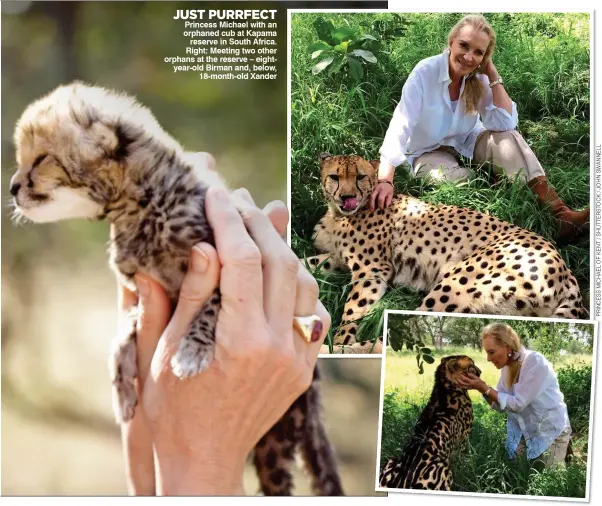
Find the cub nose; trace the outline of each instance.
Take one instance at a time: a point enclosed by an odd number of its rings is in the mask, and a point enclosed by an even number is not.
[[[21,184],[19,183],[12,183],[10,187],[10,191],[11,195],[16,197],[20,188],[21,188]]]

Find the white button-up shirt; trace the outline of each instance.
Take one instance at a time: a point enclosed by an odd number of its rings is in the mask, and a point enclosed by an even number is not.
[[[483,74],[476,74],[487,92],[479,107],[478,114],[467,114],[462,100],[458,101],[457,107],[453,108],[448,89],[451,82],[449,74],[449,54],[447,50],[440,54],[420,61],[411,72],[403,87],[401,98],[395,110],[380,151],[382,163],[389,163],[396,167],[406,161],[413,167],[415,159],[422,154],[436,149],[443,145],[450,146],[467,158],[472,158],[477,137],[483,130],[502,131],[514,130],[518,124],[517,105],[512,101],[512,115],[504,109],[496,107],[493,103],[493,96],[488,77]],[[464,91],[465,76],[461,83],[460,97]]]
[[[497,386],[498,398],[498,403],[492,403],[491,408],[507,413],[507,433],[506,448],[509,456],[513,457],[521,438],[524,437],[527,449],[527,459],[533,459],[542,454],[565,429],[571,434],[571,429],[567,409],[563,395],[560,391],[557,376],[552,367],[551,363],[541,354],[522,347],[520,351],[521,368],[518,382],[508,389],[505,382],[508,371],[507,366],[502,369],[501,376]]]

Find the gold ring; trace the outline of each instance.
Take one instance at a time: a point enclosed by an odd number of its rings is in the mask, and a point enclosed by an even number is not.
[[[293,317],[293,326],[302,336],[307,343],[319,341],[323,329],[323,325],[320,317],[314,314],[314,315],[303,317],[297,316]]]

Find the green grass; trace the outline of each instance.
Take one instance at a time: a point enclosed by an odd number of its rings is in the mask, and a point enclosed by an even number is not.
[[[573,430],[574,460],[563,469],[538,471],[524,458],[509,460],[504,447],[506,432],[505,416],[490,409],[478,393],[470,391],[474,412],[473,430],[466,450],[455,456],[452,467],[454,475],[453,491],[568,497],[585,497],[588,447],[589,410],[591,387],[591,355],[567,355],[555,363],[561,390],[565,397]],[[485,360],[483,353],[469,348],[446,347],[443,353],[437,349],[433,354],[438,358],[433,365],[425,365],[424,375],[418,374],[414,355],[408,352],[397,352],[387,349],[385,372],[381,450],[381,466],[391,457],[400,454],[422,410],[428,401],[433,384],[434,372],[441,356],[459,354],[469,355],[482,371],[482,378],[489,384],[496,385],[500,373]]]
[[[318,154],[325,151],[335,154],[358,154],[368,159],[376,158],[404,82],[412,68],[422,59],[439,53],[444,47],[448,31],[461,16],[452,14],[403,14],[410,23],[405,36],[388,41],[376,64],[366,66],[363,82],[356,83],[345,73],[312,75],[311,68],[314,63],[306,49],[316,38],[312,24],[320,14],[292,14],[291,100],[292,172],[291,214],[293,250],[302,258],[316,253],[311,239],[313,228],[327,209],[320,189]],[[544,166],[553,185],[568,205],[579,210],[589,203],[589,18],[587,14],[530,14],[485,14],[497,31],[498,41],[494,61],[519,112],[519,129]],[[427,201],[471,208],[488,213],[536,232],[553,241],[556,233],[555,220],[547,209],[541,209],[526,186],[517,181],[506,181],[492,188],[489,176],[484,170],[475,170],[468,182],[456,185],[449,183],[436,187],[427,181],[412,178],[401,166],[396,172],[395,187],[397,192],[419,197]],[[358,336],[358,340],[374,340],[381,334],[384,309],[415,309],[424,295],[405,287],[390,287],[389,291],[363,320]],[[557,248],[578,280],[585,303],[589,308],[589,237],[584,237],[577,243]],[[350,276],[342,275],[326,278],[317,274],[321,289],[320,297],[333,316],[333,332],[340,321]],[[321,14],[339,26],[362,27],[360,31],[371,33],[362,23],[391,19],[391,14]]]

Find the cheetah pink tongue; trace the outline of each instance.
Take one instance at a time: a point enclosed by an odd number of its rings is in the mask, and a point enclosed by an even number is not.
[[[357,206],[357,199],[355,198],[348,198],[344,200],[343,210],[344,209],[350,211],[355,209]]]

